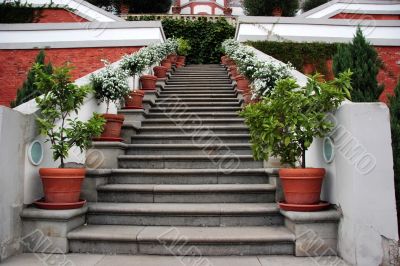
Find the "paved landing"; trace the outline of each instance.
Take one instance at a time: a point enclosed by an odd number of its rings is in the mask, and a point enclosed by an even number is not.
[[[6,266],[41,266],[45,265],[64,266],[108,266],[112,265],[119,266],[284,266],[348,266],[349,264],[344,263],[339,257],[323,257],[307,258],[288,256],[249,256],[239,257],[235,256],[229,257],[184,257],[162,256],[132,256],[110,255],[80,254],[55,255],[47,254],[21,254],[8,259],[0,264]]]

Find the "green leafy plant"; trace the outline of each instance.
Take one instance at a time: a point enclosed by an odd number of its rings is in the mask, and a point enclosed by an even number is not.
[[[118,67],[114,67],[109,64],[109,62],[105,61],[105,68],[99,72],[91,75],[90,79],[95,93],[95,97],[101,102],[105,102],[107,107],[106,108],[106,113],[108,113],[109,107],[110,102],[117,104],[122,100],[129,94],[130,90],[128,83],[128,72]]]
[[[375,49],[365,38],[361,29],[359,27],[353,39],[352,43],[340,45],[338,50],[333,59],[333,66],[335,74],[343,71],[349,69],[354,73],[352,77],[352,100],[355,102],[373,102],[377,101],[383,90],[383,86],[379,85],[377,81],[377,75],[382,64]]]
[[[190,53],[189,52],[191,49],[189,42],[185,39],[181,38],[178,38],[177,41],[178,45],[177,54],[181,56],[186,56]]]
[[[29,101],[40,95],[40,94],[35,83],[35,76],[34,72],[31,68],[27,74],[27,78],[20,89],[18,89],[16,99],[9,104],[13,108],[19,105]],[[45,54],[44,50],[41,50],[38,54],[35,60],[35,63],[40,65],[43,67],[43,71],[49,74],[53,73],[52,72],[52,67],[51,63],[45,64]]]
[[[125,0],[125,3],[129,5],[132,13],[167,13],[170,9],[172,2],[171,0]]]
[[[53,151],[53,158],[56,162],[59,158],[61,162],[60,168],[64,168],[64,161],[72,147],[76,146],[82,151],[90,147],[92,138],[98,136],[102,133],[105,120],[100,115],[95,113],[93,117],[86,122],[79,121],[77,118],[69,118],[70,112],[77,114],[84,101],[85,97],[93,90],[88,86],[78,86],[72,83],[70,73],[71,68],[67,66],[58,67],[53,69],[53,73],[49,74],[43,70],[43,66],[39,64],[35,64],[33,68],[36,77],[36,86],[42,95],[36,98],[36,102],[41,112],[37,120],[41,134],[47,135],[47,141],[51,142],[51,147]]]
[[[392,141],[393,161],[394,177],[395,185],[396,203],[398,212],[397,213],[399,220],[400,218],[400,211],[399,213],[400,207],[400,78],[394,91],[394,95],[388,97],[389,99],[390,116],[391,130]]]
[[[301,88],[294,79],[288,78],[278,81],[274,89],[269,97],[264,97],[260,102],[247,105],[240,115],[245,118],[246,123],[249,127],[254,158],[268,160],[270,156],[280,156],[282,164],[288,164],[294,168],[298,162],[305,168],[305,152],[311,144],[314,137],[323,137],[332,130],[333,124],[326,117],[328,113],[334,112],[341,103],[346,97],[350,97],[350,92],[351,87],[350,83],[351,71],[338,74],[338,78],[328,82],[323,81],[321,75],[317,74],[309,78],[309,81],[305,87]]]
[[[267,0],[269,1],[261,0],[243,0],[243,6],[245,10],[247,15],[252,16],[271,16],[273,12],[273,9],[278,7],[282,9],[282,16],[294,16],[299,7],[299,3],[298,0]]]
[[[303,11],[305,12],[315,8],[328,2],[330,0],[305,0],[307,1],[303,2],[302,7]]]

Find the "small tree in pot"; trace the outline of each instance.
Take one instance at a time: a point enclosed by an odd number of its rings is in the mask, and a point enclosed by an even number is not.
[[[100,102],[106,102],[106,113],[102,115],[107,120],[103,132],[100,137],[94,139],[96,140],[101,141],[122,141],[121,134],[121,130],[124,119],[124,115],[112,114],[108,114],[110,102],[118,104],[129,94],[130,90],[128,83],[128,72],[118,67],[114,67],[106,61],[104,61],[106,67],[96,74],[92,74],[90,78],[95,94],[96,99]]]
[[[185,61],[186,57],[189,53],[191,49],[191,47],[188,41],[188,40],[182,38],[178,38],[177,41],[178,46],[177,50],[178,58],[176,63],[177,67],[181,67],[185,65]]]
[[[285,196],[286,203],[280,203],[281,207],[286,208],[288,203],[291,210],[297,210],[297,205],[307,205],[311,208],[319,206],[322,181],[325,174],[325,169],[315,168],[305,168],[305,152],[310,146],[314,137],[322,137],[329,133],[334,126],[332,122],[327,119],[327,114],[335,111],[344,99],[351,96],[349,92],[351,88],[350,82],[351,72],[347,71],[338,75],[333,81],[325,82],[319,74],[310,77],[308,84],[302,89],[293,78],[288,78],[278,81],[273,91],[271,91],[269,97],[264,97],[260,102],[248,105],[241,113],[250,129],[253,152],[255,159],[269,160],[270,155],[280,157],[282,165],[292,167],[280,170],[280,175]],[[299,164],[303,168],[296,168]]]
[[[37,120],[41,134],[46,135],[53,151],[53,158],[55,161],[60,160],[60,168],[41,168],[39,172],[41,176],[45,195],[45,202],[37,201],[37,205],[44,208],[62,209],[81,206],[85,203],[79,200],[81,185],[86,173],[85,168],[65,168],[65,161],[71,148],[76,147],[83,151],[90,147],[92,138],[101,134],[105,120],[100,115],[96,114],[86,122],[79,121],[77,118],[68,118],[69,114],[73,112],[77,114],[84,101],[85,97],[93,90],[88,86],[79,87],[71,82],[70,69],[68,66],[54,68],[52,75],[45,72],[42,65],[36,64],[34,67],[36,82],[36,86],[42,95],[36,98],[37,104],[41,112]]]

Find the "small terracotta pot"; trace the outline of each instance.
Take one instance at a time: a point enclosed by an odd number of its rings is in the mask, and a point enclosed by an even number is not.
[[[282,186],[286,203],[291,204],[316,204],[320,202],[320,198],[321,190],[323,179],[325,175],[325,169],[321,168],[287,168],[285,169],[280,169],[279,174],[282,184]]]
[[[186,57],[184,56],[178,56],[177,61],[176,63],[179,64],[184,65],[185,63]]]
[[[174,65],[178,68],[184,67],[184,64],[177,61],[176,65]]]
[[[165,67],[169,70],[172,68],[172,64],[170,60],[168,59],[163,59],[160,64]]]
[[[84,168],[41,168],[39,171],[42,180],[44,195],[45,193],[45,201],[51,203],[71,203],[78,202],[80,196],[82,183],[85,177],[86,171]]]
[[[237,75],[235,78],[237,85],[237,89],[243,92],[248,92],[250,91],[249,82],[243,75]]]
[[[221,57],[221,64],[226,65],[226,62],[228,58],[229,57],[225,55]]]
[[[229,71],[231,76],[231,79],[235,79],[235,77],[239,75],[236,65],[231,66],[229,67]]]
[[[121,130],[123,123],[124,119],[124,115],[112,114],[103,114],[102,116],[106,119],[106,123],[105,123],[103,131],[100,137],[94,138],[93,139],[93,140],[98,141],[121,141]]]
[[[167,58],[168,59],[169,59],[172,64],[176,64],[176,63],[178,56],[175,54],[170,54],[172,55],[168,55]]]
[[[235,61],[229,58],[226,60],[226,66],[229,66],[227,67],[234,65],[236,65]]]
[[[128,97],[125,98],[125,109],[143,109],[143,98],[145,93],[143,91],[139,90],[135,90],[130,93]]]
[[[307,75],[311,75],[311,74],[315,73],[316,69],[315,64],[311,63],[304,63],[303,66],[303,74]]]
[[[156,66],[153,68],[154,74],[157,78],[165,78],[167,77],[167,73],[168,69],[166,67],[162,66]]]
[[[274,7],[272,11],[272,15],[276,17],[281,17],[283,12],[282,8],[278,7]]]
[[[140,78],[141,86],[142,90],[155,90],[156,88],[157,77],[153,75],[142,75]]]
[[[333,64],[333,59],[327,59],[326,62],[326,67],[325,80],[329,81],[334,79]]]

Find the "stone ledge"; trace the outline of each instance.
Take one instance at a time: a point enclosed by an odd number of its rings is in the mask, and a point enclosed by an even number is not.
[[[68,220],[77,216],[79,216],[86,213],[88,209],[88,206],[82,206],[84,207],[78,209],[64,210],[50,210],[40,209],[33,207],[29,207],[22,210],[21,216],[23,219],[46,220]]]
[[[297,224],[312,223],[333,222],[337,222],[339,221],[341,217],[341,212],[336,209],[331,209],[331,210],[315,212],[302,212],[286,211],[282,210],[280,211],[281,213],[284,217],[289,219]]]

